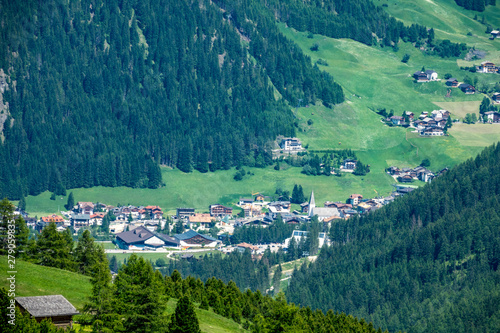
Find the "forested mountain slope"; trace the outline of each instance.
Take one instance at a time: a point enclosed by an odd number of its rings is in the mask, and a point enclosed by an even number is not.
[[[390,330],[402,329],[411,332],[475,332],[497,331],[500,323],[500,143],[487,148],[475,159],[468,160],[424,187],[367,216],[336,223],[330,230],[334,245],[323,250],[316,262],[294,273],[288,292],[289,301],[315,308],[343,311],[363,317]]]
[[[328,74],[321,73],[297,47],[282,36],[267,15],[253,15],[261,18],[258,24],[247,24],[244,32],[235,29],[235,17],[228,16],[224,9],[209,1],[149,1],[54,0],[38,2],[1,0],[0,5],[1,36],[0,41],[0,67],[7,75],[3,101],[9,103],[8,116],[4,122],[0,152],[0,195],[15,199],[28,194],[36,194],[48,189],[119,185],[156,188],[162,183],[158,164],[174,166],[187,172],[194,167],[203,172],[244,164],[265,165],[270,159],[267,143],[278,135],[294,135],[293,115],[284,100],[276,100],[274,90],[278,89],[290,103],[295,104],[299,98],[310,104],[321,98],[326,104],[343,102],[343,91]],[[244,15],[240,15],[241,21],[250,22]]]

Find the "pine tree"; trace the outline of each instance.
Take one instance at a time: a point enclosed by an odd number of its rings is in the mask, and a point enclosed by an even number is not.
[[[180,297],[180,299],[173,315],[169,327],[169,333],[184,333],[188,332],[193,333],[201,333],[198,320],[195,313],[194,308],[191,302],[187,296]]]
[[[68,195],[67,203],[65,207],[68,210],[72,210],[75,204],[74,199],[73,192],[70,192],[69,197]]]

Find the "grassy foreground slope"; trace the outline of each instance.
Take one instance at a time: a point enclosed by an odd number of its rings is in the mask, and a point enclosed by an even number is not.
[[[91,285],[89,277],[79,274],[55,268],[42,266],[20,260],[16,260],[15,267],[16,275],[16,296],[38,296],[59,294],[65,296],[78,310],[82,309],[87,297],[91,291]],[[7,273],[7,256],[0,256],[0,287],[8,288],[8,281],[5,279],[11,275]]]
[[[79,274],[50,267],[46,267],[37,265],[16,259],[16,296],[37,296],[61,294],[71,302],[77,309],[81,311],[85,302],[91,291],[91,285],[89,277]],[[212,311],[208,311],[196,308],[195,310],[200,323],[200,327],[203,332],[211,333],[226,332],[245,332],[240,325],[233,321],[216,314]],[[7,256],[0,256],[0,267],[2,267],[0,274],[0,286],[8,289],[7,276]],[[177,300],[170,299],[167,306],[167,311],[169,315],[175,311]]]

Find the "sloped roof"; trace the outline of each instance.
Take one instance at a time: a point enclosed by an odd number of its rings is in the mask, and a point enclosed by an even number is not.
[[[146,228],[142,226],[140,226],[132,230],[116,234],[116,237],[121,239],[124,242],[129,244],[144,241],[154,236],[154,234]]]
[[[180,241],[181,240],[191,239],[192,238],[198,235],[210,241],[215,241],[217,240],[207,235],[201,234],[193,230],[188,230],[188,231],[182,234],[177,234],[173,237]]]
[[[32,316],[36,318],[41,317],[62,316],[69,315],[76,315],[80,313],[76,309],[66,298],[61,295],[49,295],[47,296],[19,297],[16,297],[16,302],[24,309],[29,312]]]

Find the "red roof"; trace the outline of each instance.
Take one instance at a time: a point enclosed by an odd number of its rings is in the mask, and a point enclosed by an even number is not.
[[[49,223],[50,222],[59,223],[64,222],[64,219],[61,217],[57,215],[53,214],[53,215],[41,218],[43,222]]]

